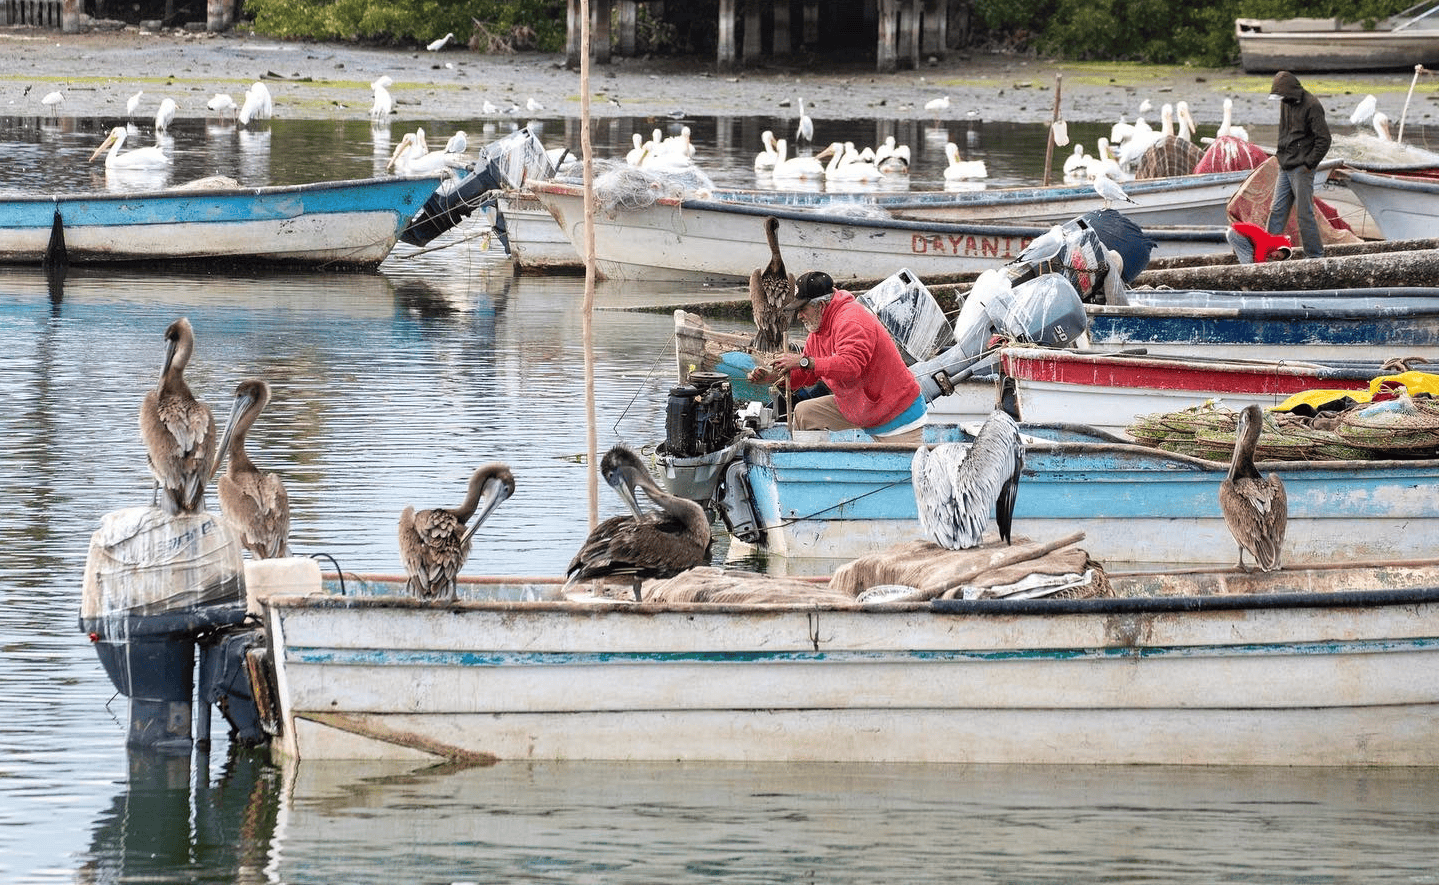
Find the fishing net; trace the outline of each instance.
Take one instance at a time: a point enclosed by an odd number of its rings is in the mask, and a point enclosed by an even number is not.
[[[1135,175],[1135,179],[1149,179],[1192,174],[1203,157],[1203,153],[1200,148],[1189,141],[1172,136],[1165,136],[1149,147],[1141,157]]]
[[[697,169],[671,173],[646,170],[617,160],[595,159],[593,163],[595,177],[594,192],[598,208],[604,211],[627,210],[631,211],[645,208],[662,199],[677,200],[707,196],[714,186],[709,176]],[[582,184],[582,167],[577,162],[563,166],[556,178],[570,184]]]
[[[1439,448],[1439,404],[1428,398],[1413,398],[1405,395],[1398,398],[1346,410],[1339,417],[1336,433],[1347,443],[1371,451],[1388,451],[1410,456]]]

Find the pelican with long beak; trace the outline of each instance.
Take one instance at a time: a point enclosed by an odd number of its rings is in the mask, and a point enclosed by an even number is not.
[[[1287,524],[1287,495],[1281,478],[1276,475],[1262,476],[1255,465],[1254,456],[1263,423],[1263,412],[1259,406],[1251,404],[1240,412],[1236,432],[1236,443],[1228,474],[1220,485],[1218,494],[1220,506],[1228,527],[1239,546],[1239,568],[1244,569],[1244,551],[1251,553],[1262,571],[1280,570],[1280,556]]]
[[[286,489],[278,475],[259,470],[247,454],[246,434],[270,400],[270,386],[261,379],[243,380],[237,385],[230,417],[219,447],[220,460],[228,459],[228,463],[217,484],[217,493],[222,515],[240,535],[242,545],[257,559],[282,558],[288,556],[287,542],[290,523],[290,512]]]
[[[171,515],[197,512],[202,509],[205,484],[214,472],[217,449],[215,423],[211,409],[194,397],[184,378],[184,373],[193,352],[193,330],[187,318],[182,317],[170,324],[165,333],[166,350],[159,383],[144,396],[139,415],[140,432],[148,454],[149,464],[159,490],[163,491],[162,508]]]
[[[108,153],[105,163],[107,170],[139,170],[162,169],[170,165],[171,161],[158,146],[147,146],[121,153],[121,149],[125,142],[127,135],[126,127],[120,126],[111,129],[106,138],[95,150],[89,159],[91,163],[108,149]]]
[[[601,460],[600,472],[606,483],[616,490],[631,512],[612,517],[597,524],[567,568],[568,582],[612,575],[631,577],[636,601],[641,598],[640,585],[645,578],[671,577],[708,560],[711,536],[708,518],[703,508],[694,501],[670,494],[657,484],[638,455],[624,445],[616,445]],[[638,501],[635,489],[640,487],[659,509],[659,513],[645,513]]]
[[[476,469],[470,479],[466,498],[458,507],[426,509],[416,512],[413,506],[406,508],[400,517],[398,531],[400,554],[407,575],[409,591],[418,598],[452,600],[456,597],[456,579],[470,552],[473,534],[514,491],[515,481],[508,466],[499,462],[491,462]]]
[[[1018,426],[1019,411],[1014,379],[1003,378],[999,405],[980,428],[972,444],[949,443],[917,448],[912,463],[912,480],[921,527],[928,538],[946,549],[957,550],[980,546],[992,507],[1001,539],[1010,544],[1013,512],[1024,462],[1024,445]]]

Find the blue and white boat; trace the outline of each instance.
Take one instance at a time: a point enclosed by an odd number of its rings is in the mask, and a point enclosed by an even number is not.
[[[388,255],[402,233],[440,183],[439,177],[340,180],[290,186],[243,187],[223,186],[182,187],[138,193],[101,193],[0,196],[0,263],[31,264],[60,261],[70,264],[178,264],[316,267],[333,270],[373,269]]]
[[[1122,441],[1113,436],[1079,425],[1023,425],[1031,436],[1013,519],[1013,533],[1042,540],[1081,530],[1090,555],[1108,563],[1183,565],[1236,564],[1239,552],[1219,507],[1218,489],[1229,465]],[[858,431],[803,431],[794,440],[781,428],[771,428],[758,437],[741,442],[739,449],[762,547],[771,554],[791,559],[795,572],[822,570],[838,561],[922,537],[910,474],[914,448],[876,443]],[[1439,556],[1439,459],[1393,460],[1278,461],[1261,463],[1260,470],[1282,476],[1288,495],[1288,525],[1284,543],[1283,564]],[[959,426],[932,424],[925,429],[927,442],[965,441],[968,436]],[[747,545],[735,543],[731,555],[747,552]]]

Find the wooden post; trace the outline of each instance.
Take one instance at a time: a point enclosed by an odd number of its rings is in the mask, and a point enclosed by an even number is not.
[[[590,0],[591,16],[591,31],[590,54],[594,63],[609,64],[611,60],[611,20],[612,0]]]
[[[596,268],[594,222],[595,209],[593,151],[590,129],[590,90],[589,85],[591,44],[589,0],[578,0],[580,25],[580,114],[584,201],[584,238],[585,282],[582,309],[582,340],[584,348],[584,371],[586,388],[587,440],[587,480],[590,530],[598,524],[598,453],[595,393],[595,362],[592,321],[595,297]]]
[[[207,0],[207,22],[206,27],[208,32],[221,32],[226,28],[225,15],[226,0]]]
[[[637,5],[636,0],[617,0],[616,15],[618,30],[616,45],[616,54],[625,57],[632,57],[636,54]]]
[[[736,59],[735,32],[736,0],[719,0],[717,50],[717,65],[720,71],[729,71],[734,68]]]
[[[877,70],[882,73],[894,73],[897,69],[896,45],[898,22],[898,0],[878,0],[878,32],[876,52],[877,58]]]
[[[921,52],[942,60],[946,57],[947,51],[949,5],[948,0],[924,0],[922,45]]]
[[[744,23],[744,31],[742,40],[741,57],[742,61],[747,64],[755,62],[762,56],[762,11],[759,5],[759,0],[750,0],[745,4]]]
[[[819,35],[818,23],[819,19],[819,13],[818,0],[805,0],[802,12],[803,19],[802,24],[802,45],[813,46],[818,43]]]
[[[1426,70],[1422,64],[1415,64],[1414,75],[1410,85],[1402,111],[1396,137],[1396,143],[1402,143],[1404,131],[1404,126],[1412,95],[1420,75]]]
[[[588,29],[588,4],[580,0],[567,0],[567,12],[566,67],[573,69],[581,66],[581,37],[587,35]],[[585,10],[582,17],[581,9],[582,5]]]
[[[1054,144],[1054,123],[1060,119],[1060,113],[1062,86],[1062,74],[1055,74],[1055,93],[1051,124],[1047,133],[1043,180],[1045,186],[1049,185]]]
[[[921,24],[919,11],[921,4],[920,0],[903,0],[903,40],[906,54],[909,59],[911,68],[917,70],[921,67],[920,54],[920,40]]]
[[[780,0],[774,6],[773,37],[771,51],[772,56],[786,56],[792,52],[791,14],[790,5],[786,0]]]
[[[81,18],[83,10],[81,0],[64,0],[61,13],[61,28],[64,33],[78,33],[81,29]],[[1401,122],[1401,133],[1402,131],[1402,120]]]

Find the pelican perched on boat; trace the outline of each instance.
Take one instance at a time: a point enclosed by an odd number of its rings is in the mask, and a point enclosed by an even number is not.
[[[771,130],[764,130],[761,135],[761,139],[764,149],[757,154],[754,161],[754,168],[756,172],[772,172],[778,159],[775,136]]]
[[[1093,182],[1094,191],[1103,199],[1103,209],[1111,209],[1113,202],[1127,202],[1133,204],[1137,204],[1135,200],[1129,197],[1118,183],[1111,178],[1103,170],[1095,175]]]
[[[168,167],[171,161],[158,146],[148,146],[121,153],[121,149],[127,137],[127,129],[123,126],[118,126],[111,129],[105,140],[96,149],[88,160],[92,162],[109,148],[105,163],[107,170],[142,170]]]
[[[382,75],[370,84],[374,98],[369,115],[374,122],[381,122],[387,120],[393,109],[393,100],[387,88],[394,83],[392,78],[387,75]]]
[[[954,550],[980,546],[992,506],[1001,539],[1010,544],[1012,517],[1024,460],[1024,445],[1017,425],[1019,413],[1014,379],[1006,377],[1002,383],[999,403],[970,444],[944,442],[929,449],[919,446],[912,461],[911,476],[922,530],[928,538],[944,548]]]
[[[752,271],[749,290],[753,319],[758,330],[754,343],[755,350],[768,353],[780,352],[784,349],[786,332],[790,324],[790,314],[783,306],[792,298],[795,290],[795,280],[793,274],[788,274],[780,251],[778,238],[779,220],[773,216],[767,216],[764,221],[765,233],[772,255],[766,267]]]
[[[1235,446],[1229,471],[1219,488],[1219,502],[1226,524],[1239,546],[1239,568],[1244,569],[1244,551],[1251,553],[1262,571],[1280,570],[1280,558],[1287,522],[1287,498],[1283,481],[1276,475],[1262,476],[1254,464],[1254,454],[1263,424],[1263,413],[1259,405],[1250,404],[1239,413]]]
[[[470,552],[473,534],[499,506],[513,494],[516,484],[508,466],[499,462],[491,462],[480,467],[471,475],[465,500],[457,508],[434,508],[416,512],[413,506],[407,507],[399,518],[398,533],[400,554],[408,579],[407,588],[415,596],[425,599],[453,599],[456,594],[456,579]],[[467,526],[473,516],[475,522]]]
[[[222,514],[240,536],[242,546],[258,559],[285,558],[288,554],[288,538],[290,515],[287,493],[279,475],[260,471],[247,454],[246,434],[270,400],[270,387],[264,380],[248,379],[237,384],[231,413],[219,447],[220,459],[228,462],[217,483],[217,494]]]
[[[248,125],[251,120],[258,120],[269,119],[273,114],[273,99],[268,89],[261,81],[255,81],[247,92],[237,119],[242,126]]]
[[[947,142],[944,149],[947,161],[947,165],[944,171],[944,176],[947,181],[968,180],[987,178],[987,168],[983,160],[961,160],[957,143]]]
[[[168,128],[173,121],[177,111],[177,104],[172,98],[166,97],[160,104],[154,119],[154,128],[157,135],[168,131]]]
[[[779,138],[776,143],[777,160],[772,175],[777,180],[810,180],[823,178],[825,174],[825,167],[817,157],[811,156],[787,157],[787,141]]]
[[[616,445],[607,452],[601,461],[600,472],[606,483],[615,489],[632,513],[610,517],[595,527],[567,567],[569,582],[612,575],[631,577],[636,600],[640,599],[640,585],[644,578],[670,577],[707,561],[711,537],[708,518],[700,505],[691,500],[670,494],[659,486],[637,454],[623,445]],[[660,508],[659,513],[645,513],[638,504],[635,487],[643,489],[652,502]]]
[[[213,474],[217,449],[215,423],[211,409],[193,395],[184,378],[184,372],[193,353],[194,344],[193,329],[188,319],[182,317],[169,325],[165,332],[165,355],[158,385],[146,394],[140,408],[139,421],[141,436],[147,450],[149,465],[162,496],[160,505],[168,514],[193,513],[202,509],[205,484]]]

